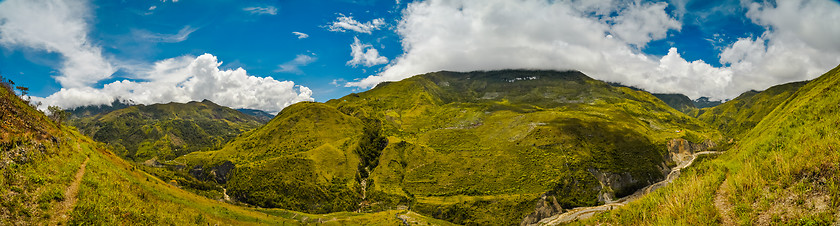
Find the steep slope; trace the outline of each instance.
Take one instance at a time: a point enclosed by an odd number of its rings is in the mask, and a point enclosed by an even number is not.
[[[758,124],[743,135],[738,143],[716,159],[702,161],[695,169],[685,173],[673,186],[662,189],[639,201],[593,219],[581,224],[596,224],[600,223],[633,225],[648,224],[673,225],[705,225],[726,223],[730,224],[827,225],[840,220],[840,165],[840,136],[837,132],[840,120],[837,113],[840,109],[840,65],[820,77],[807,83],[777,105],[763,105],[772,109],[755,112],[770,111]]]
[[[797,91],[800,87],[804,86],[807,82],[794,82],[771,87],[764,91],[749,91],[732,100],[707,110],[697,118],[717,128],[727,136],[732,137],[739,137],[750,130],[756,125],[767,115]]]
[[[713,131],[704,131],[703,124],[674,110],[646,92],[614,87],[576,72],[532,71],[502,71],[462,73],[440,72],[416,76],[399,82],[382,84],[370,91],[327,102],[344,112],[380,122],[389,141],[380,158],[378,167],[371,174],[369,190],[370,202],[384,205],[413,197],[417,200],[412,209],[458,223],[489,223],[516,224],[528,213],[534,211],[534,201],[543,194],[554,197],[562,208],[590,205],[631,194],[637,189],[661,180],[668,169],[668,141],[684,137],[696,143],[715,136]]]
[[[175,182],[162,180],[137,169],[138,165],[126,161],[106,149],[110,146],[95,142],[70,127],[61,127],[49,121],[47,117],[25,103],[5,87],[0,87],[0,118],[2,135],[0,142],[0,225],[159,225],[163,224],[182,225],[289,225],[312,224],[341,225],[394,225],[404,223],[424,225],[447,225],[448,223],[423,216],[407,210],[396,210],[370,214],[342,212],[324,215],[316,215],[277,209],[249,208],[209,199],[179,189]]]
[[[137,161],[145,161],[150,159],[169,160],[193,151],[214,149],[220,147],[228,141],[241,133],[263,125],[257,118],[223,106],[205,100],[201,102],[177,103],[131,106],[117,110],[71,120],[70,124],[76,126],[80,131],[97,141],[110,144],[119,155]]]
[[[69,182],[72,174],[68,172],[68,166],[59,163],[77,163],[84,158],[70,158],[68,153],[69,148],[61,142],[61,131],[53,122],[15,95],[10,85],[0,80],[0,137],[0,224],[5,225],[20,224],[33,221],[40,221],[50,218],[49,212],[50,204],[63,198],[63,188],[61,184]]]
[[[590,205],[630,194],[637,189],[661,180],[673,164],[674,153],[668,152],[667,143],[678,138],[698,143],[721,137],[715,131],[706,129],[703,123],[676,111],[646,92],[614,87],[577,72],[507,70],[503,71],[460,73],[442,72],[420,75],[398,82],[384,83],[371,90],[322,103],[299,103],[286,108],[264,127],[242,135],[219,151],[195,152],[176,160],[197,169],[220,172],[227,160],[231,161],[227,168],[234,168],[222,180],[232,197],[251,204],[315,212],[358,209],[372,211],[406,207],[457,223],[500,224],[517,224],[528,214],[534,211],[536,200],[544,194],[554,197],[563,208]],[[291,190],[304,192],[300,194],[285,192]]]
[[[265,207],[275,207],[321,213],[356,210],[361,199],[359,180],[360,150],[365,144],[361,142],[367,136],[364,123],[359,119],[344,114],[332,107],[322,103],[306,102],[290,106],[282,111],[271,121],[261,128],[244,134],[220,150],[214,151],[193,153],[178,159],[179,162],[186,162],[199,175],[208,173],[215,174],[217,182],[225,184],[229,195],[233,198],[243,202]],[[220,172],[218,166],[232,163],[235,167],[234,171]]]

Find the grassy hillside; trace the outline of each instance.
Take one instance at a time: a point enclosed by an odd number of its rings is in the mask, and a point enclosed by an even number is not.
[[[220,147],[228,141],[243,132],[256,128],[263,124],[256,118],[206,100],[202,102],[176,103],[132,106],[113,111],[109,111],[90,116],[73,119],[70,124],[75,126],[81,131],[95,140],[109,144],[119,155],[131,160],[143,162],[150,159],[169,160],[194,151],[214,149]]]
[[[729,137],[740,137],[751,129],[779,105],[784,102],[800,88],[808,82],[794,82],[771,87],[764,91],[749,91],[742,94],[738,97],[715,107],[708,109],[697,118],[717,128],[722,132]]]
[[[661,179],[668,166],[666,143],[671,139],[684,138],[694,142],[720,138],[716,131],[706,129],[704,124],[673,109],[647,92],[614,87],[576,72],[534,71],[502,71],[462,73],[442,72],[420,75],[398,82],[384,83],[369,91],[350,95],[325,103],[299,103],[286,108],[264,127],[244,134],[218,151],[196,152],[177,159],[192,168],[198,167],[206,171],[230,161],[234,166],[224,187],[234,199],[259,206],[287,208],[310,212],[349,210],[375,211],[405,207],[456,223],[473,224],[518,224],[524,216],[534,211],[535,200],[544,193],[554,194],[564,208],[597,204],[607,198],[621,197]]]
[[[333,107],[321,103],[307,102],[289,106],[262,128],[244,134],[220,150],[214,151],[193,153],[178,159],[177,162],[185,162],[191,169],[197,166],[208,169],[228,161],[232,162],[236,167],[226,182],[226,187],[230,196],[240,201],[260,206],[292,209],[320,213],[357,210],[362,197],[359,181],[360,176],[359,168],[363,162],[359,154],[367,136],[365,126],[360,119],[343,114]]]
[[[70,148],[62,144],[61,131],[52,121],[16,96],[10,86],[4,81],[0,81],[0,132],[0,224],[5,225],[20,224],[28,222],[47,220],[51,218],[50,212],[51,204],[63,199],[63,184],[68,183],[72,176],[71,165],[83,159],[68,157]],[[46,167],[33,167],[37,163]]]
[[[309,214],[278,209],[253,208],[238,206],[200,196],[181,190],[176,181],[165,181],[137,169],[139,165],[124,160],[108,150],[109,146],[92,140],[70,127],[56,125],[41,113],[29,106],[3,86],[0,90],[0,115],[2,119],[0,147],[0,225],[158,225],[162,224],[183,225],[288,225],[311,224],[342,225],[395,225],[405,222],[422,225],[447,225],[448,223],[423,216],[407,210],[395,210],[370,214],[341,212],[323,215]]]
[[[776,106],[763,105],[773,110],[765,109],[757,112],[769,112],[755,127],[750,130],[728,151],[717,158],[705,161],[685,173],[671,186],[658,190],[651,195],[621,208],[580,223],[585,224],[607,223],[629,225],[698,225],[733,224],[827,225],[840,219],[838,212],[840,205],[840,151],[840,135],[836,132],[840,118],[837,113],[840,108],[840,66],[804,85]],[[787,84],[788,88],[800,84]]]

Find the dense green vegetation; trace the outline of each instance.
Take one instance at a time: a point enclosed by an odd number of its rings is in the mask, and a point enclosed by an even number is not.
[[[170,160],[188,153],[201,150],[212,150],[220,147],[241,133],[255,128],[263,124],[256,118],[206,100],[202,102],[178,103],[128,106],[114,111],[106,111],[85,117],[77,117],[69,123],[95,140],[109,144],[119,155],[131,160],[140,162],[155,159],[159,161]],[[91,110],[83,110],[77,109],[77,114],[91,114]]]
[[[162,180],[139,169],[144,166],[126,161],[107,149],[111,146],[96,142],[81,134],[72,127],[56,125],[43,114],[13,94],[12,90],[0,86],[0,114],[2,123],[0,141],[0,225],[284,225],[315,224],[338,225],[396,225],[404,222],[422,225],[448,225],[443,221],[432,219],[407,210],[394,210],[370,214],[341,212],[322,215],[309,214],[279,209],[249,208],[210,199],[179,189],[178,182]],[[78,193],[67,193],[73,185],[78,185]],[[85,163],[86,171],[80,170]]]
[[[759,122],[752,128],[738,121],[721,124],[724,131],[742,131],[746,132],[729,150],[715,159],[704,161],[686,172],[673,184],[661,189],[642,199],[579,224],[590,224],[603,223],[629,225],[704,225],[726,224],[827,225],[838,220],[838,208],[840,204],[840,165],[840,135],[837,131],[840,121],[840,88],[840,65],[820,77],[807,83],[794,83],[777,86],[760,93],[747,92],[731,105],[721,105],[719,112],[737,112],[734,117],[738,119],[757,120],[750,115],[757,115]]]
[[[729,137],[739,137],[747,132],[758,124],[761,120],[778,106],[783,103],[807,82],[794,82],[771,87],[764,91],[749,91],[742,94],[738,97],[725,103],[709,109],[697,118],[713,126]]]
[[[442,72],[420,75],[398,82],[384,83],[369,91],[350,95],[325,103],[299,103],[286,108],[262,128],[244,134],[218,151],[195,152],[175,160],[188,164],[187,168],[212,168],[230,160],[236,166],[225,186],[233,199],[260,206],[286,208],[316,213],[343,210],[353,210],[374,211],[407,207],[451,222],[469,224],[518,224],[522,217],[533,210],[535,201],[542,193],[552,191],[564,208],[598,204],[604,196],[621,197],[662,178],[666,165],[666,142],[676,138],[689,138],[693,141],[722,138],[699,121],[675,110],[647,92],[611,86],[576,72],[507,70],[503,71],[462,73]],[[603,188],[595,173],[631,178]]]
[[[444,209],[450,213],[436,216],[458,223],[488,223],[517,224],[533,207],[532,203],[542,193],[553,190],[563,208],[598,204],[603,193],[620,197],[661,178],[666,141],[692,134],[700,134],[706,138],[717,138],[716,132],[705,129],[702,123],[670,108],[648,93],[627,88],[617,88],[590,78],[578,72],[530,71],[503,71],[462,73],[440,72],[416,76],[399,82],[381,84],[370,91],[327,102],[345,113],[381,120],[383,133],[389,138],[388,146],[383,150],[379,166],[372,172],[369,193],[389,198],[379,202],[415,198],[416,210],[433,215]],[[628,174],[636,181],[612,188],[603,188],[593,173]],[[447,197],[470,196],[477,199],[453,203],[441,202],[425,202],[428,197]],[[496,203],[496,211],[484,215],[488,208],[478,208],[482,202]],[[502,198],[510,195],[527,197],[515,203]]]
[[[371,90],[323,103],[303,102],[288,107],[262,127],[254,117],[207,102],[136,106],[74,119],[71,123],[109,144],[98,143],[70,127],[57,124],[15,95],[8,85],[0,89],[0,224],[215,224],[298,224],[302,223],[395,225],[404,222],[443,224],[519,224],[543,194],[553,195],[563,208],[601,204],[605,196],[616,199],[662,178],[668,165],[666,143],[678,137],[696,143],[711,139],[721,144],[724,136],[737,138],[732,142],[715,148],[724,154],[704,157],[683,172],[675,182],[625,206],[575,224],[666,225],[767,224],[825,225],[837,220],[840,203],[840,134],[836,131],[840,124],[840,65],[816,80],[776,86],[761,92],[748,92],[721,105],[704,109],[698,120],[674,109],[658,98],[644,91],[612,86],[577,72],[531,71],[514,70],[464,73],[435,72],[381,85]],[[83,162],[87,165],[76,196],[68,197],[66,191]],[[119,157],[141,161],[155,157],[163,162],[145,166]],[[236,201],[265,208],[251,208],[222,201],[228,195]],[[65,200],[77,200],[71,210],[61,211]],[[670,105],[687,106],[683,97]],[[618,178],[606,186],[604,177]]]
[[[359,167],[363,162],[359,150],[366,150],[365,143],[369,138],[362,120],[344,114],[332,107],[321,103],[307,102],[289,106],[281,112],[271,121],[260,129],[245,133],[219,151],[199,152],[193,153],[176,160],[185,163],[191,168],[198,167],[209,168],[230,160],[236,167],[225,184],[230,196],[240,201],[264,207],[273,207],[300,210],[319,213],[356,210],[361,199]]]

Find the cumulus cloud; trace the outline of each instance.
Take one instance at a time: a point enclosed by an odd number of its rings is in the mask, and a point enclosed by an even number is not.
[[[380,56],[378,52],[373,46],[369,44],[365,44],[361,43],[357,37],[354,37],[354,43],[351,44],[351,53],[352,59],[345,64],[355,67],[359,65],[363,65],[367,67],[388,63],[388,59],[384,56]]]
[[[291,32],[295,35],[298,36],[298,39],[304,39],[309,37],[309,35],[301,32]]]
[[[614,19],[614,24],[611,29],[611,32],[626,42],[640,47],[652,40],[658,40],[666,37],[667,31],[672,29],[679,30],[681,27],[681,23],[667,14],[664,9],[669,5],[661,1],[660,3],[647,3],[641,4],[637,3],[633,3],[619,13]]]
[[[276,7],[272,6],[260,7],[262,6],[256,6],[254,7],[249,7],[243,8],[243,10],[252,13],[250,14],[263,15],[276,15],[278,10]]]
[[[372,31],[380,29],[385,24],[384,19],[380,18],[375,19],[364,23],[357,21],[351,16],[346,16],[342,14],[339,14],[339,17],[326,28],[331,31],[336,32],[355,31],[355,32],[371,34]]]
[[[369,88],[383,81],[396,81],[413,75],[442,70],[461,71],[508,69],[512,68],[535,69],[579,70],[597,79],[618,82],[643,88],[653,92],[671,92],[682,93],[692,98],[707,96],[716,99],[732,98],[749,89],[763,89],[783,81],[804,80],[817,76],[840,63],[837,38],[840,27],[831,24],[838,20],[840,9],[837,3],[826,0],[799,0],[779,2],[775,4],[763,3],[748,4],[751,19],[769,28],[761,37],[743,38],[723,50],[720,58],[725,67],[715,67],[703,61],[688,61],[682,58],[679,49],[671,48],[665,56],[653,56],[642,53],[639,49],[651,41],[666,38],[668,31],[679,32],[682,23],[667,13],[667,3],[642,3],[638,1],[554,1],[532,0],[516,1],[494,0],[473,0],[453,1],[431,0],[410,3],[404,11],[396,31],[401,37],[404,53],[391,61],[382,72],[357,81],[347,83],[346,86]]]
[[[303,74],[303,72],[300,68],[301,66],[305,66],[317,60],[317,58],[313,56],[302,54],[298,54],[296,58],[288,62],[281,64],[277,70],[274,71],[279,72],[288,72],[298,74]]]
[[[786,82],[810,79],[820,75],[840,63],[840,42],[837,41],[840,36],[840,29],[834,22],[840,20],[840,4],[826,0],[791,0],[789,1],[779,1],[774,4],[766,3],[749,3],[747,16],[756,23],[768,28],[761,36],[741,38],[737,41],[723,50],[720,56],[720,62],[727,65],[736,75],[734,84],[758,89],[771,85]]]
[[[86,1],[80,0],[7,0],[0,3],[0,44],[8,48],[22,48],[27,50],[46,51],[60,54],[62,58],[60,69],[61,74],[56,79],[64,87],[84,87],[111,76],[117,69],[103,56],[101,48],[88,38],[88,31],[87,16],[91,13]]]
[[[313,101],[312,92],[309,88],[298,85],[291,81],[277,81],[270,77],[259,77],[247,74],[244,69],[226,70],[218,69],[221,64],[216,57],[210,54],[205,54],[197,57],[186,56],[159,61],[143,76],[147,81],[140,82],[127,80],[117,81],[105,85],[101,88],[82,87],[72,88],[63,88],[59,91],[45,98],[34,97],[33,100],[42,102],[44,106],[53,105],[65,108],[70,108],[87,105],[111,104],[115,99],[130,100],[139,104],[146,104],[210,100],[218,104],[234,108],[243,108],[258,109],[275,113],[292,104],[302,101]]]

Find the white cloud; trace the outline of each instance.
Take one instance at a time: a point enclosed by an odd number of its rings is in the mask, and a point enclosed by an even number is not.
[[[765,3],[751,3],[747,5],[749,9],[747,16],[758,24],[770,28],[759,37],[749,38],[741,38],[737,41],[723,50],[720,56],[720,62],[728,65],[737,76],[734,81],[734,85],[756,89],[761,89],[776,84],[787,82],[805,80],[816,77],[837,66],[840,61],[840,29],[835,23],[840,19],[840,4],[826,0],[791,0],[787,1],[779,1],[775,4]]]
[[[299,74],[303,74],[303,72],[300,68],[301,66],[305,66],[317,60],[317,58],[313,56],[302,54],[298,54],[296,58],[288,62],[281,64],[277,70],[274,71],[279,72],[287,72]]]
[[[45,98],[33,97],[34,101],[41,101],[45,106],[52,105],[69,108],[87,105],[109,104],[117,98],[131,100],[139,104],[198,101],[208,99],[218,104],[234,108],[247,108],[263,110],[275,113],[292,104],[302,101],[313,101],[312,92],[309,88],[298,85],[291,81],[277,81],[270,77],[258,77],[250,75],[242,68],[234,70],[219,70],[221,63],[212,54],[205,54],[197,57],[181,57],[164,60],[156,63],[153,69],[147,71],[144,76],[148,81],[140,82],[124,80],[106,84],[103,88],[99,89],[89,87],[63,88],[59,91]]]
[[[338,87],[342,86],[348,82],[344,79],[338,78],[340,79],[335,79],[330,82],[330,84],[335,86]]]
[[[261,6],[256,6],[254,7],[249,7],[243,8],[244,11],[248,11],[252,14],[263,15],[276,15],[278,10],[276,7],[272,6],[260,7]]]
[[[384,56],[380,56],[378,52],[373,46],[369,44],[365,44],[361,43],[357,37],[354,37],[354,43],[351,44],[351,55],[353,58],[345,64],[350,66],[354,66],[363,65],[367,67],[388,63],[388,59]]]
[[[355,31],[355,32],[371,34],[372,31],[380,29],[385,24],[384,19],[380,18],[375,19],[364,23],[357,21],[351,16],[346,16],[342,14],[338,14],[341,15],[336,19],[338,20],[331,23],[328,27],[329,30],[335,32]]]
[[[167,34],[153,33],[148,31],[142,30],[134,30],[133,32],[135,37],[141,40],[145,41],[158,42],[171,43],[175,43],[184,41],[188,39],[189,35],[199,29],[197,28],[193,28],[190,26],[186,26],[181,29],[175,34]]]
[[[151,11],[156,9],[158,7],[155,5],[153,5],[147,10]]]
[[[298,36],[298,39],[304,39],[309,37],[309,35],[301,32],[291,32],[295,35]]]
[[[658,3],[645,3],[643,4],[633,3],[619,13],[614,19],[615,24],[612,27],[611,32],[628,43],[641,47],[650,41],[665,38],[668,30],[679,30],[681,27],[681,23],[667,14],[665,10],[668,4],[664,2]]]
[[[780,82],[809,79],[817,76],[840,63],[839,27],[832,24],[839,20],[840,8],[837,3],[826,0],[797,0],[778,2],[777,8],[770,4],[750,4],[750,18],[770,28],[763,36],[754,38],[743,38],[723,50],[720,57],[724,67],[715,67],[703,61],[685,61],[676,48],[671,48],[665,56],[652,56],[640,52],[639,48],[651,41],[665,38],[668,31],[678,32],[682,24],[666,12],[666,3],[641,3],[630,1],[552,1],[532,0],[516,1],[494,0],[474,0],[452,1],[430,0],[410,3],[404,11],[396,31],[401,37],[404,53],[395,59],[381,72],[357,81],[349,82],[345,85],[368,88],[384,81],[395,81],[418,74],[442,70],[461,71],[508,69],[513,68],[532,69],[579,70],[597,79],[619,82],[657,92],[675,92],[685,94],[692,98],[707,96],[716,99],[732,98],[749,89],[763,89]]]
[[[88,31],[87,17],[91,13],[86,1],[78,0],[7,0],[0,3],[0,44],[8,48],[20,48],[30,50],[53,52],[61,55],[63,61],[60,67],[61,75],[56,78],[63,87],[84,87],[111,76],[117,69],[103,56],[101,48],[88,38]]]

